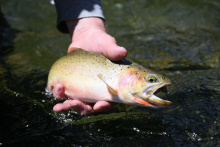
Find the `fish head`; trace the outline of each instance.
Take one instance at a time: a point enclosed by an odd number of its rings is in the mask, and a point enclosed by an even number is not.
[[[171,105],[172,104],[170,101],[161,99],[155,95],[157,92],[162,91],[167,92],[167,85],[171,84],[171,80],[166,77],[162,75],[151,71],[141,70],[142,71],[137,71],[131,79],[128,85],[128,87],[127,89],[131,95],[132,98],[135,103],[146,106],[151,107],[159,108],[160,107],[166,107]]]

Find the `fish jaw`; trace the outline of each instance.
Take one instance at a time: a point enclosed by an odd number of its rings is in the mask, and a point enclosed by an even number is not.
[[[134,94],[134,98],[133,96],[134,101],[136,101],[136,102],[146,106],[158,108],[171,106],[172,104],[173,103],[167,100],[164,100],[156,96],[154,93],[160,89],[165,88],[166,88],[167,85],[171,83],[167,83],[165,84],[161,84],[150,87],[145,89],[144,91]]]
[[[146,99],[148,100],[139,97],[136,95],[134,96],[133,97],[134,101],[136,101],[136,102],[145,106],[150,107],[158,108],[167,107],[172,105],[172,102],[168,101],[169,100],[164,100],[154,95],[151,96]]]

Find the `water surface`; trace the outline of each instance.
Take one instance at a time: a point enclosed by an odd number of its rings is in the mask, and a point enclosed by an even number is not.
[[[56,29],[56,14],[54,5],[50,1],[18,0],[3,0],[1,4],[0,23],[0,97],[1,101],[0,106],[1,119],[0,136],[0,145],[20,145],[27,146],[31,145],[58,146],[171,146],[217,146],[220,142],[220,123],[219,119],[220,111],[219,99],[220,93],[220,14],[220,3],[216,0],[187,0],[183,1],[167,0],[140,0],[102,1],[108,32],[117,39],[118,44],[128,49],[128,58],[150,68],[157,70],[171,79],[173,84],[169,86],[168,99],[174,103],[170,108],[156,109],[129,106],[127,115],[123,109],[116,107],[110,111],[82,117],[72,112],[65,114],[57,114],[52,111],[52,107],[57,103],[52,97],[45,94],[44,89],[46,85],[47,77],[50,67],[54,61],[65,54],[70,43],[69,35],[59,33]],[[165,95],[160,95],[166,99]]]

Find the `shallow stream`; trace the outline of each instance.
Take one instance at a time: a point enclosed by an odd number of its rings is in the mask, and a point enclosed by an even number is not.
[[[187,0],[183,1],[169,0],[120,0],[102,1],[108,32],[115,37],[119,45],[124,46],[128,51],[128,58],[150,68],[158,71],[171,79],[173,84],[169,86],[168,98],[173,104],[170,108],[156,109],[128,106],[128,113],[116,106],[113,110],[86,116],[80,116],[71,112],[67,114],[55,114],[52,109],[56,101],[44,92],[46,85],[48,72],[53,62],[60,57],[66,54],[67,48],[71,41],[69,35],[63,34],[56,30],[56,12],[52,0],[1,0],[0,5],[0,109],[0,146],[31,146],[132,146],[218,146],[220,142],[220,39],[220,2],[216,0]]]

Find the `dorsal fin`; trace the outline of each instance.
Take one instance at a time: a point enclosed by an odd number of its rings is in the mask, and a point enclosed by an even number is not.
[[[74,47],[70,47],[72,48],[69,48],[67,54],[68,54],[74,51],[79,50],[83,50],[80,48]]]

